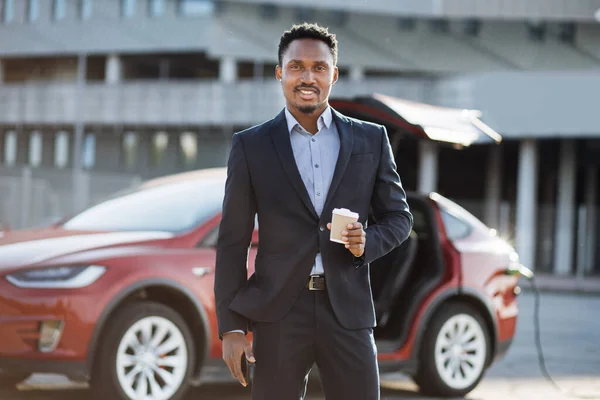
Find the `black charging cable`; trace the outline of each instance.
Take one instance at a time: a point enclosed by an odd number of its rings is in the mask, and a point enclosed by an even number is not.
[[[547,369],[545,360],[541,341],[540,312],[540,299],[541,295],[538,287],[535,281],[535,274],[528,268],[517,262],[512,262],[506,271],[506,274],[514,276],[522,276],[530,282],[534,295],[534,334],[538,357],[538,364],[543,376],[555,387],[555,389],[564,394],[569,395],[569,393],[559,386],[550,375]]]
[[[575,394],[558,385],[548,372],[545,360],[542,346],[541,335],[540,312],[540,302],[541,293],[535,281],[535,277],[533,272],[521,266],[523,269],[519,270],[520,275],[527,279],[530,283],[534,294],[534,332],[535,340],[538,356],[538,362],[541,372],[545,379],[549,381],[556,390],[565,396],[569,397],[582,399],[593,398],[598,398],[593,396],[591,397]]]
[[[535,277],[532,273],[531,276],[525,276],[531,284],[532,289],[534,293],[534,333],[538,356],[538,363],[541,371],[544,377],[559,391],[566,394],[567,392],[557,384],[551,376],[547,369],[543,351],[541,339],[540,308],[540,292],[535,280]]]

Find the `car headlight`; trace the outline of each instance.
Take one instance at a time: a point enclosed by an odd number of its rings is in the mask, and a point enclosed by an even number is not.
[[[86,266],[63,266],[39,269],[35,269],[14,273],[6,276],[6,279],[15,286],[23,288],[56,289],[56,288],[65,289],[82,288],[90,285],[102,276],[106,272],[106,267],[97,265],[90,265]]]

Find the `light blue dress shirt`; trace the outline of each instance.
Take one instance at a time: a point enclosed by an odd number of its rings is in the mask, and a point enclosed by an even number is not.
[[[339,133],[334,122],[331,108],[327,107],[317,121],[318,132],[314,135],[303,128],[286,108],[285,113],[292,148],[296,164],[315,210],[319,216],[321,215],[333,176],[339,153],[340,147]],[[321,275],[325,273],[321,255],[317,253],[311,275]]]

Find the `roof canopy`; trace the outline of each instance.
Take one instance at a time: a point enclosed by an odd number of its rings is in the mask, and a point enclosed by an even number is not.
[[[392,97],[380,94],[374,94],[370,96],[348,99],[332,99],[330,103],[333,107],[349,116],[376,122],[418,135],[431,140],[467,147],[473,144],[486,143],[500,143],[502,139],[500,135],[480,120],[481,113],[477,110],[471,110],[434,106],[426,104]]]

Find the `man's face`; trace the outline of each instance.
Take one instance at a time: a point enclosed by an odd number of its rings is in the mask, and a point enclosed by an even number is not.
[[[338,69],[333,63],[333,57],[327,44],[319,40],[311,39],[299,39],[293,41],[283,55],[282,65],[276,67],[276,78],[282,82],[282,86],[288,109],[293,110],[295,109],[306,114],[311,114],[317,111],[322,112],[327,106],[331,88],[338,78]]]

